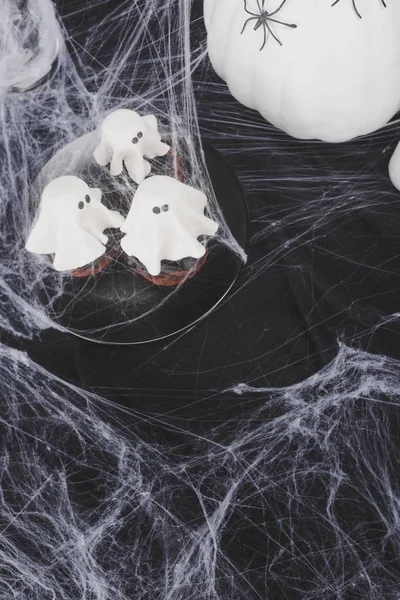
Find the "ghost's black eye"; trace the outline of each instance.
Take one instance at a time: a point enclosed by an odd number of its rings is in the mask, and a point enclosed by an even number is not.
[[[137,136],[140,140],[143,136],[143,133],[142,132],[138,132]]]
[[[170,205],[166,204],[162,206],[162,211],[167,212],[169,210],[169,206]]]
[[[79,202],[78,207],[81,211],[84,207],[84,204],[81,200],[81,202]]]
[[[159,206],[158,208],[157,206],[153,208],[153,213],[157,214],[161,214],[159,213],[161,212]]]
[[[86,202],[89,203],[90,203],[91,199],[89,195],[86,195],[85,198]]]
[[[138,137],[134,137],[132,140],[133,145],[134,144],[137,144],[139,140],[138,141]]]

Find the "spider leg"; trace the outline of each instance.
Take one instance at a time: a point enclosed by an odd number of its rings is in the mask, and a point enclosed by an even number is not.
[[[275,35],[273,31],[269,25],[268,21],[267,21],[263,23],[265,24],[265,26],[274,39],[278,42],[281,47],[282,45],[282,44],[278,37]]]
[[[286,2],[288,0],[283,0],[279,7],[274,11],[270,13],[268,13],[268,16],[272,16],[278,13],[282,8]],[[340,0],[335,0],[338,1]]]
[[[297,28],[297,26],[296,24],[292,24],[284,22],[283,22],[279,20],[269,18],[267,19],[275,23],[276,23],[292,28]]]
[[[382,3],[385,8],[387,8],[387,4],[386,4],[385,0],[381,0]]]
[[[356,4],[356,0],[352,0],[353,7],[357,15],[361,20],[362,16],[358,10]],[[337,5],[340,0],[335,0],[331,6],[333,7]],[[380,0],[383,2],[386,0]]]
[[[257,14],[252,12],[248,10],[247,5],[247,0],[244,0],[244,8],[245,12],[255,17],[258,16]]]
[[[243,34],[247,25],[250,21],[257,20],[258,22],[259,18],[258,16],[253,16],[255,17],[250,17],[250,18],[246,20],[242,29],[241,34]]]
[[[267,42],[267,26],[265,22],[263,22],[264,28],[264,40],[262,45],[260,49],[261,52],[264,48]]]
[[[361,19],[362,17],[360,13],[357,8],[356,4],[356,0],[352,0],[353,2],[353,6],[359,18]]]

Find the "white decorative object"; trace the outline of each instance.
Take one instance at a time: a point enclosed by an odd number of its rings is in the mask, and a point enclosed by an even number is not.
[[[155,115],[141,116],[132,110],[120,109],[110,114],[104,121],[101,127],[101,141],[94,153],[95,158],[99,165],[104,166],[111,163],[110,170],[111,175],[116,176],[122,173],[124,164],[132,180],[140,184],[151,171],[151,165],[146,159],[150,159],[167,154],[170,149],[168,145],[162,142],[158,129],[157,121]]]
[[[130,211],[125,222],[120,229],[127,234],[121,241],[121,246],[128,255],[136,257],[146,268],[151,275],[156,276],[161,272],[161,260],[179,261],[184,258],[192,257],[196,259],[201,258],[207,252],[204,246],[198,239],[201,235],[214,236],[218,229],[218,225],[204,214],[207,203],[207,199],[204,193],[167,176],[154,176],[144,181],[139,187],[134,197]]]
[[[91,188],[80,178],[73,176],[62,176],[50,182],[43,191],[38,217],[29,236],[26,246],[27,251],[39,254],[54,254],[53,267],[59,271],[67,271],[82,267],[94,261],[105,253],[108,237],[102,232],[109,228],[119,228],[125,219],[116,211],[110,210],[101,203],[101,190],[97,188]]]
[[[60,57],[65,50],[65,46],[59,24],[56,16],[54,4],[51,0],[1,0],[0,5],[1,12],[0,27],[0,89],[4,89],[22,92],[33,89],[55,71]]]
[[[400,0],[204,0],[205,21],[208,33],[208,50],[211,61],[218,75],[226,81],[234,97],[243,104],[260,112],[268,121],[295,137],[303,139],[317,138],[329,142],[341,142],[373,131],[385,125],[400,108]]]
[[[395,187],[400,191],[400,142],[396,147],[396,148],[389,163],[389,175],[392,182]]]

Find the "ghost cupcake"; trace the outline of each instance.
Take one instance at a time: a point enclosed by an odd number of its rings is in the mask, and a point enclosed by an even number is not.
[[[107,230],[120,228],[124,221],[123,216],[117,211],[108,209],[101,201],[102,193],[99,188],[90,188],[81,178],[74,176],[62,176],[51,181],[43,191],[37,217],[25,246],[28,251],[33,253],[51,255],[54,269],[61,272],[68,272],[77,277],[83,277],[100,272],[111,262],[116,251],[111,238],[103,232]]]
[[[171,177],[165,176],[154,176],[148,178],[139,185],[126,220],[120,230],[126,234],[121,240],[121,247],[141,275],[156,285],[167,286],[177,285],[197,272],[204,263],[206,256],[205,238],[215,236],[219,225],[206,215],[207,199],[204,193]]]

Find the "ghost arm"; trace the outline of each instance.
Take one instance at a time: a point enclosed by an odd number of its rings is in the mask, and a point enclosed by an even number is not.
[[[189,204],[186,216],[188,226],[194,235],[197,233],[197,237],[201,235],[214,236],[217,232],[219,228],[219,224],[204,214],[208,204],[207,196],[201,191],[189,186],[185,186],[185,196],[187,193],[188,204]]]
[[[192,215],[191,220],[191,229],[198,237],[202,235],[207,236],[213,236],[218,232],[219,226],[215,221],[204,215]]]
[[[101,203],[102,195],[102,191],[98,188],[91,188],[90,191],[91,194],[98,204],[98,208],[102,211],[103,215],[104,223],[103,231],[109,228],[120,228],[124,221],[124,217],[116,210],[111,210]]]
[[[116,228],[120,228],[123,224],[125,220],[124,218],[118,211],[114,210],[110,210],[105,207],[104,207],[107,212],[107,214],[110,224],[108,227]]]
[[[170,146],[158,140],[152,139],[146,141],[144,150],[144,154],[147,158],[152,159],[159,156],[165,156],[170,150]]]
[[[95,211],[91,220],[85,222],[84,228],[105,245],[109,239],[103,233],[105,229],[114,228],[118,228],[124,223],[124,218],[118,211],[109,209],[101,203],[102,197],[102,191],[98,188],[90,188],[90,195],[93,199],[92,206]]]
[[[85,224],[84,230],[90,235],[97,240],[102,244],[106,245],[108,242],[108,236],[105,235],[94,223],[90,222],[89,222]]]
[[[107,143],[102,140],[95,150],[93,154],[96,161],[100,166],[105,166],[109,164],[111,160],[112,153]]]

